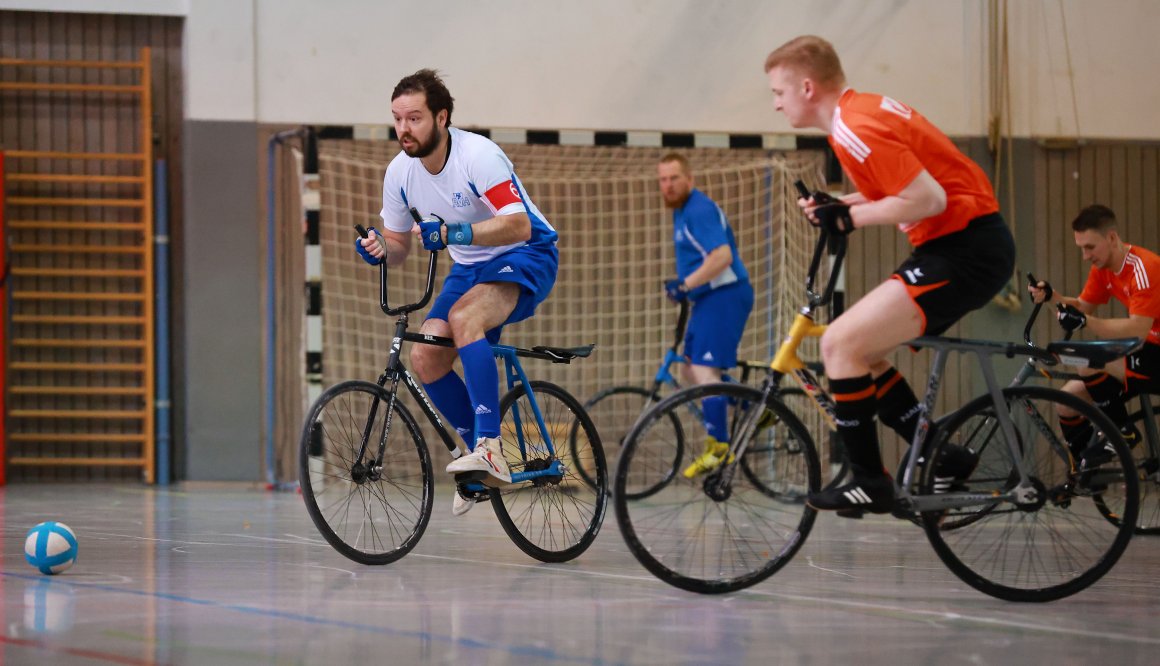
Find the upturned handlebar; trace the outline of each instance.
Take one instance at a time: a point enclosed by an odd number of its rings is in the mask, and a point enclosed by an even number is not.
[[[426,283],[423,295],[417,302],[393,308],[388,305],[388,264],[386,254],[380,264],[380,306],[383,312],[389,316],[395,316],[412,312],[420,309],[426,306],[433,293],[438,254],[438,251],[431,251],[429,259]],[[368,231],[360,224],[355,224],[354,227],[361,237],[365,239],[369,237]],[[415,208],[411,206],[410,213],[416,224],[423,219]],[[387,249],[380,236],[375,236],[385,253]]]
[[[1034,347],[1034,343],[1031,339],[1031,330],[1044,304],[1044,302],[1036,303],[1026,322],[1023,336],[1026,344]],[[1039,281],[1028,271],[1027,278],[1029,286],[1037,286]],[[1065,331],[1064,340],[1070,340],[1074,331]]]
[[[685,335],[690,309],[689,302],[687,298],[680,301],[680,309],[674,335],[674,341],[672,347],[672,351],[677,351],[682,343]]]
[[[806,289],[809,304],[805,310],[810,311],[827,304],[831,301],[841,270],[847,246],[847,240],[845,236],[838,236],[833,239],[833,258],[830,274],[825,288],[820,294],[814,291],[815,278],[824,252],[830,239],[826,231],[822,229],[815,246],[807,276]],[[811,199],[820,204],[837,202],[835,198],[824,192],[818,191],[811,193],[802,180],[796,180],[795,186],[800,196],[805,199]]]

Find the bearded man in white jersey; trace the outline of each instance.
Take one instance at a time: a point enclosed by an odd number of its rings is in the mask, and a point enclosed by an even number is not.
[[[481,471],[489,474],[484,484],[496,487],[512,481],[500,447],[499,376],[490,345],[498,341],[503,326],[529,318],[554,286],[558,266],[557,233],[529,198],[504,151],[486,137],[450,127],[454,100],[436,72],[425,68],[400,80],[392,94],[391,108],[401,152],[391,161],[384,176],[382,217],[384,229],[355,242],[356,250],[371,264],[397,265],[407,257],[415,235],[428,251],[448,251],[454,263],[421,328],[421,333],[453,338],[456,349],[427,345],[413,345],[410,356],[411,366],[436,407],[463,438],[471,453],[452,461],[445,469],[452,474]],[[463,515],[474,503],[456,491],[452,514]],[[462,379],[452,368],[457,355],[465,371]],[[415,224],[409,211],[413,206],[425,219]]]

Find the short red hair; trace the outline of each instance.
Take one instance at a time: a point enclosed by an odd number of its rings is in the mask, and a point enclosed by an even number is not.
[[[809,35],[794,38],[773,51],[767,56],[764,69],[766,73],[776,67],[787,67],[812,80],[820,86],[836,89],[845,85],[845,77],[840,60],[832,44],[820,37]]]

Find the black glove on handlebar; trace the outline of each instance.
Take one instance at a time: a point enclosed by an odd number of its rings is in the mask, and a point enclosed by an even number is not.
[[[1072,332],[1076,331],[1082,328],[1086,325],[1086,315],[1072,305],[1057,304],[1057,318],[1060,325],[1065,331]]]
[[[1040,289],[1044,292],[1044,303],[1050,302],[1053,296],[1053,289],[1049,282],[1037,280],[1034,275],[1029,272],[1028,271],[1027,276],[1029,287],[1033,287]],[[1038,286],[1042,283],[1042,287]]]
[[[847,235],[855,229],[850,213],[850,206],[837,200],[829,203],[822,204],[813,209],[813,215],[819,220],[819,225],[829,234],[842,236]]]

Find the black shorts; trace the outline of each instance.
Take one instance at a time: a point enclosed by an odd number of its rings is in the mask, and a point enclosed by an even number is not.
[[[1160,344],[1144,343],[1141,348],[1124,359],[1125,367],[1125,382],[1126,394],[1125,398],[1145,392],[1154,393],[1160,393]]]
[[[968,313],[988,303],[1009,282],[1014,270],[1015,246],[1011,232],[999,212],[972,219],[964,229],[929,241],[916,248],[909,258],[898,267],[891,277],[904,283],[911,298],[921,311],[923,318],[923,335],[940,335]]]

